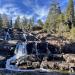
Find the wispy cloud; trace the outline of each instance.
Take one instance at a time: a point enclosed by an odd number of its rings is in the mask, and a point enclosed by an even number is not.
[[[43,19],[46,18],[48,14],[49,10],[47,7],[42,7],[38,6],[34,8],[33,7],[34,14],[38,15],[37,17],[37,21],[39,19],[45,20]]]
[[[0,0],[0,13],[3,14],[4,13],[10,17],[14,17],[13,18],[14,21],[18,15],[20,15],[22,19],[23,16],[26,16],[28,19],[33,17],[34,16],[36,20],[41,19],[43,20],[41,21],[45,21],[46,18],[48,14],[49,10],[49,5],[51,0]],[[60,2],[61,9],[64,10],[67,4],[68,0],[59,0]]]
[[[0,7],[0,13],[3,14],[9,15],[8,16],[13,18],[14,21],[18,15],[19,16],[22,18],[24,16],[29,19],[30,18],[34,15],[32,14],[30,15],[26,13],[21,12],[21,10],[13,4],[5,4],[4,6]]]
[[[49,7],[47,5],[43,6],[42,6],[38,4],[38,0],[23,0],[23,4],[28,7],[31,7],[32,10],[34,15],[37,15],[36,20],[40,19],[44,20],[45,17],[46,19],[49,9]],[[33,1],[35,2],[32,2]]]

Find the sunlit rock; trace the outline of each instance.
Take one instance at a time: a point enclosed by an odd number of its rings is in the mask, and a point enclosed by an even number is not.
[[[67,63],[75,63],[75,54],[67,54],[63,55],[63,57]]]

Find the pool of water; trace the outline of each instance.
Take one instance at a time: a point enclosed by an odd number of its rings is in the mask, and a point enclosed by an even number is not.
[[[3,69],[1,70],[0,71],[0,75],[75,75],[75,73],[71,73],[73,74],[69,73],[71,74],[67,73],[57,72],[23,72],[11,71]]]

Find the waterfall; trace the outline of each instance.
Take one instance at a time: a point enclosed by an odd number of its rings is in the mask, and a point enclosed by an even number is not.
[[[19,42],[16,46],[15,55],[6,61],[6,69],[11,69],[9,70],[13,69],[17,69],[17,66],[15,65],[11,65],[10,63],[11,61],[15,61],[17,59],[21,58],[23,56],[27,56],[27,52],[26,45],[27,47],[27,42]]]
[[[11,61],[15,61],[16,59],[15,60],[16,56],[14,56],[12,57],[6,61],[6,69],[11,70],[11,69],[15,69],[18,68],[14,65],[11,65],[10,63]]]
[[[18,43],[16,46],[15,55],[16,53],[16,59],[17,59],[23,56],[27,55],[27,50],[26,45],[27,47],[27,42],[20,42],[22,43]]]
[[[5,32],[4,40],[8,40],[11,39],[9,32]]]
[[[15,61],[17,59],[21,58],[23,56],[27,56],[27,47],[26,49],[27,45],[27,41],[21,42],[23,41],[19,41],[16,45],[15,52],[14,51],[15,55],[13,57],[9,58],[6,62],[6,69],[12,70],[17,69],[18,70],[18,69],[16,65],[15,63],[15,65],[11,65],[11,63],[10,65],[11,61]],[[26,35],[24,35],[24,36],[26,40]]]
[[[26,39],[27,34],[23,33],[23,37],[27,42],[27,37]]]
[[[36,55],[38,55],[37,45],[37,41],[35,41],[35,45]]]

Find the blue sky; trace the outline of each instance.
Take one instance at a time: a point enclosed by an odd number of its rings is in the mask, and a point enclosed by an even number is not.
[[[18,15],[20,15],[22,19],[23,16],[26,16],[28,19],[33,17],[36,19],[34,20],[42,19],[43,22],[45,20],[47,16],[49,11],[50,3],[51,0],[0,0],[0,13],[3,14],[4,13],[8,15],[8,16],[13,18],[14,21]],[[65,10],[66,5],[67,7],[68,0],[59,0],[60,5],[62,10]]]

